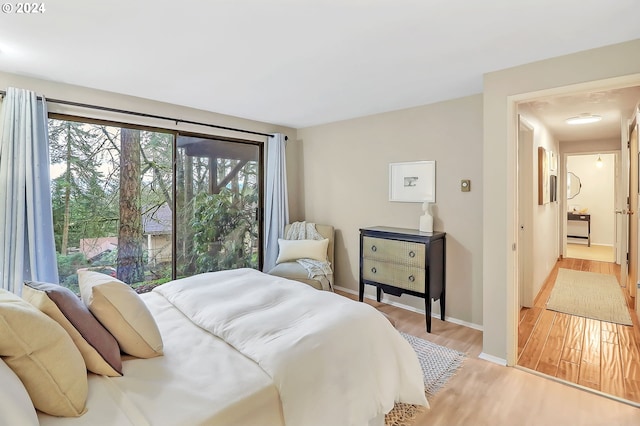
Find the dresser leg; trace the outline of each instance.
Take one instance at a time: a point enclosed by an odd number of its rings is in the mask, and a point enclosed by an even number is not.
[[[359,301],[361,302],[363,301],[364,293],[364,282],[360,281],[359,286]]]
[[[377,302],[381,302],[382,290],[380,287],[376,287],[376,290]]]
[[[444,288],[440,298],[440,302],[441,318],[442,321],[445,321],[445,293]]]
[[[430,333],[431,331],[431,301],[429,297],[425,297],[425,306],[426,326],[427,332]]]

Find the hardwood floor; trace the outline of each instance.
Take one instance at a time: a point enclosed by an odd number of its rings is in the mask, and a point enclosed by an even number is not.
[[[520,315],[518,345],[518,365],[535,371],[640,404],[640,326],[630,298],[626,297],[633,326],[627,326],[560,313],[544,309],[554,284],[559,268],[580,270],[615,275],[620,282],[620,267],[612,263],[578,259],[562,259],[556,264],[537,297],[532,308],[521,308]]]
[[[478,358],[482,350],[482,332],[477,330],[432,318],[432,333],[426,333],[424,315],[382,303],[365,300],[393,319],[397,329],[443,346],[465,352],[468,356],[462,367],[434,397],[429,399],[431,408],[419,414],[411,426],[455,426],[459,425],[492,426],[534,425],[539,426],[554,425],[640,425],[640,409],[569,386],[519,369],[501,366]],[[347,298],[358,299],[354,295],[338,292]]]

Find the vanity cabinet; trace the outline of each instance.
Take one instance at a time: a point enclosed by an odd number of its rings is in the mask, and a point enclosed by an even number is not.
[[[431,332],[431,300],[440,300],[441,320],[445,320],[445,289],[446,241],[444,232],[423,232],[411,229],[378,226],[360,229],[360,262],[359,285],[359,300],[363,302],[365,285],[376,286],[377,301],[381,300],[382,292],[398,296],[405,293],[425,299],[426,325],[427,332]]]
[[[591,227],[590,222],[591,222],[590,218],[591,214],[583,214],[568,212],[567,215],[567,221],[577,221],[581,222],[586,223],[587,230],[586,235],[567,235],[567,237],[576,238],[587,239],[587,246],[590,247],[590,241]]]

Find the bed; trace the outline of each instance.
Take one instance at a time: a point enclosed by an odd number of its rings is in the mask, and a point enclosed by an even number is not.
[[[392,409],[395,401],[427,406],[419,363],[412,348],[381,314],[372,307],[329,292],[322,292],[305,285],[249,269],[239,269],[198,275],[164,284],[153,291],[139,296],[154,319],[162,339],[162,355],[145,359],[126,355],[122,355],[122,377],[112,377],[88,373],[86,411],[80,417],[55,417],[37,410],[37,421],[42,425],[261,425],[265,426],[380,425],[384,423],[384,414]],[[0,421],[17,418],[22,413],[9,413],[0,403]],[[1,382],[9,383],[4,375],[5,368],[0,370]],[[20,404],[12,404],[14,410],[24,410]]]

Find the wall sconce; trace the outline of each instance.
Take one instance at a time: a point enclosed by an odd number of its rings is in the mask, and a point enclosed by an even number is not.
[[[596,161],[596,167],[598,168],[602,168],[603,166],[603,162],[600,155],[598,155],[598,157]]]

